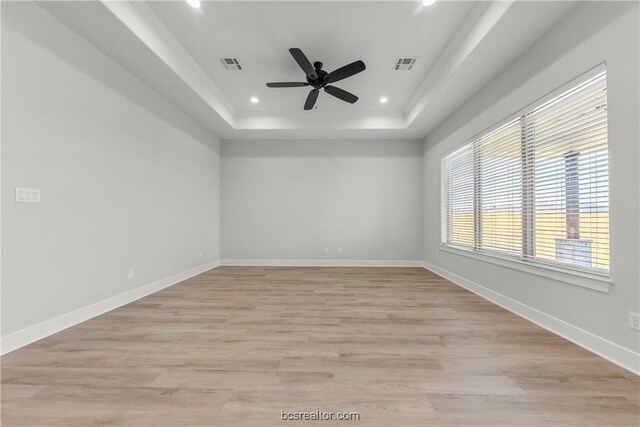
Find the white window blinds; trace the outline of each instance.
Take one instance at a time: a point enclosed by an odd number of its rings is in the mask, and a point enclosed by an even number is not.
[[[447,183],[445,200],[447,224],[446,236],[447,242],[455,245],[472,247],[474,243],[474,180],[473,145],[467,145],[457,150],[443,159],[443,169],[444,179]]]
[[[609,229],[607,121],[606,80],[604,73],[595,78],[590,79],[535,110],[527,116],[526,136],[533,147],[535,160],[533,170],[535,186],[532,208],[535,214],[535,252],[531,255],[535,259],[572,265],[594,269],[608,270],[609,250]]]
[[[483,134],[442,158],[443,243],[483,253],[514,257],[527,261],[607,274],[609,269],[609,218],[606,71],[601,70],[579,80],[573,87],[559,92],[546,101],[533,105],[504,125]]]
[[[493,251],[516,255],[520,254],[522,249],[522,174],[520,141],[521,135],[520,123],[517,119],[482,138],[476,142],[478,154],[478,169],[479,183],[477,187],[480,203],[480,214],[482,227],[479,231],[481,244],[478,248],[483,251]]]

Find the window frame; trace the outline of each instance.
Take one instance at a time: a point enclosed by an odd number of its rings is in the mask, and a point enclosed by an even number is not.
[[[473,246],[468,247],[447,243],[452,224],[447,219],[449,213],[445,202],[448,192],[447,184],[444,178],[444,166],[446,157],[468,145],[475,146],[479,140],[515,120],[521,120],[523,129],[525,129],[527,115],[558,96],[606,71],[606,63],[602,63],[585,73],[575,78],[488,128],[442,154],[440,175],[441,183],[441,233],[440,250],[478,260],[484,261],[536,275],[608,293],[613,281],[610,243],[609,262],[609,270],[590,270],[565,264],[533,258],[535,239],[534,227],[524,227],[524,221],[534,221],[535,212],[522,208],[522,253],[516,256],[481,249],[477,247],[482,230],[477,228],[477,218],[474,214]],[[522,206],[525,207],[525,199],[534,197],[535,178],[527,182],[523,178],[522,187]],[[525,161],[526,154],[532,146],[522,139],[522,147],[523,159],[522,163],[523,177],[533,177],[533,174],[527,174],[526,169],[535,167],[533,162]],[[474,192],[473,201],[475,214],[478,206],[483,200]],[[478,179],[475,175],[479,172],[473,169],[474,182]],[[611,209],[611,200],[609,200],[609,213]],[[609,243],[611,238],[609,231]]]

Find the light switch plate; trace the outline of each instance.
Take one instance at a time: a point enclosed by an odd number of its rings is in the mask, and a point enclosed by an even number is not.
[[[16,202],[27,203],[40,203],[41,198],[40,193],[40,189],[20,188],[16,188]]]

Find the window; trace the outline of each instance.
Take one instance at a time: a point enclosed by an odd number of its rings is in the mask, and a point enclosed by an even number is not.
[[[444,168],[445,180],[448,184],[445,189],[446,194],[445,201],[449,226],[447,230],[446,242],[456,245],[473,247],[474,241],[474,198],[473,147],[469,145],[461,148],[444,159]]]
[[[478,172],[479,182],[477,187],[479,206],[479,242],[478,249],[485,251],[492,251],[515,255],[521,254],[522,248],[522,171],[520,148],[521,133],[519,120],[515,120],[482,138],[477,141]]]
[[[498,127],[483,133],[442,158],[442,244],[480,253],[515,258],[540,265],[550,265],[608,275],[609,269],[609,213],[606,71],[601,67],[566,88],[527,108]]]

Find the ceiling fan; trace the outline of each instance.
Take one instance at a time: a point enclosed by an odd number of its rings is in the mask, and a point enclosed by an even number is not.
[[[320,89],[324,89],[329,94],[348,103],[355,103],[358,99],[358,97],[344,90],[329,84],[347,78],[365,70],[365,64],[360,60],[356,61],[337,69],[330,73],[322,70],[323,64],[320,62],[316,62],[312,65],[303,52],[298,48],[291,48],[289,51],[297,63],[306,75],[306,82],[284,82],[266,83],[267,87],[274,88],[301,87],[308,86],[312,86],[313,88],[308,95],[304,105],[304,110],[311,110],[315,105]]]

